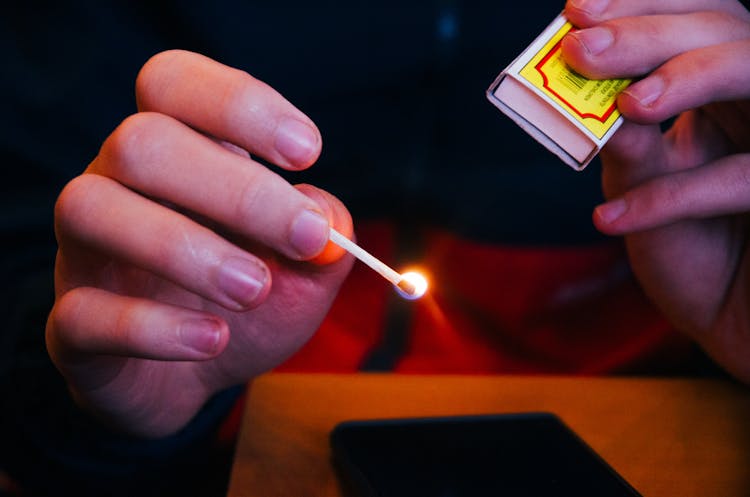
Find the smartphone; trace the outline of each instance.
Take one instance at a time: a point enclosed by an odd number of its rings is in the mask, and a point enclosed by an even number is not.
[[[541,412],[511,414],[349,421],[338,424],[330,434],[333,462],[342,484],[344,495],[362,497],[482,497],[486,496],[523,497],[632,497],[641,495],[554,414]]]

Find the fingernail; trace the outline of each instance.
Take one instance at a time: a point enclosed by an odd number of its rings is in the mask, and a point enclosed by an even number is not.
[[[596,209],[596,214],[601,220],[607,224],[611,224],[622,216],[626,212],[628,207],[626,201],[622,198],[620,198],[600,205]]]
[[[329,236],[329,225],[327,219],[317,212],[309,210],[303,210],[292,223],[289,240],[291,245],[297,253],[300,259],[309,259],[319,254],[323,249],[327,243]]]
[[[649,107],[663,94],[665,86],[664,80],[660,77],[656,75],[653,75],[629,86],[624,92],[639,102],[640,105],[644,107]]]
[[[278,152],[294,165],[303,165],[309,162],[314,156],[317,151],[318,145],[318,136],[310,125],[296,119],[290,118],[285,118],[279,124],[276,130],[275,141],[275,147]]]
[[[608,6],[611,0],[571,0],[571,4],[573,7],[590,15],[596,16],[602,14]]]
[[[229,299],[243,309],[251,305],[259,295],[267,280],[267,274],[265,268],[259,264],[250,260],[238,258],[229,258],[222,263],[218,272],[218,283],[219,287]]]
[[[594,28],[585,29],[577,31],[572,34],[584,47],[591,55],[598,55],[611,46],[614,41],[614,35],[610,29],[602,27],[592,27]]]
[[[196,351],[206,354],[212,354],[216,351],[220,338],[219,326],[216,321],[209,319],[197,319],[183,322],[179,330],[179,334],[182,344]]]

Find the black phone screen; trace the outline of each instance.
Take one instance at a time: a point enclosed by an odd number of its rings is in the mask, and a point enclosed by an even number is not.
[[[348,495],[390,497],[481,497],[486,496],[521,497],[574,497],[631,497],[640,495],[584,442],[555,415],[548,413],[523,413],[495,415],[354,421],[343,422],[335,427],[330,438],[334,465],[342,480],[344,490]]]

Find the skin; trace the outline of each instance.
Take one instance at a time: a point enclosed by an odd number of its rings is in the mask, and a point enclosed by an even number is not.
[[[563,56],[578,72],[593,78],[632,77],[637,81],[618,97],[618,106],[627,120],[602,153],[604,193],[608,201],[595,209],[592,219],[601,232],[624,236],[633,270],[647,293],[675,325],[699,342],[718,363],[744,382],[750,382],[750,272],[747,247],[747,212],[750,207],[750,28],[750,13],[737,1],[719,0],[612,0],[601,10],[595,9],[596,1],[570,0],[565,11],[569,19],[581,30],[566,37],[563,43]],[[673,116],[678,116],[669,130],[663,133],[658,124]]]
[[[316,126],[273,89],[248,75],[191,52],[173,51],[158,54],[144,66],[135,84],[139,112],[125,120],[107,139],[93,162],[61,192],[54,215],[59,246],[55,273],[56,299],[45,330],[49,352],[79,405],[118,428],[145,437],[162,437],[183,427],[211,395],[232,384],[244,382],[282,362],[309,339],[325,315],[353,260],[326,242],[329,224],[349,236],[352,231],[350,215],[334,197],[309,185],[292,186],[251,158],[256,155],[288,170],[301,170],[316,162],[322,142]],[[592,1],[567,4],[566,15],[582,29],[565,37],[562,53],[576,70],[590,77],[639,77],[617,101],[628,120],[603,151],[603,188],[608,201],[594,211],[594,224],[605,233],[625,236],[633,268],[648,294],[678,327],[693,336],[718,362],[739,378],[750,382],[750,333],[745,213],[750,205],[750,113],[750,16],[738,2],[725,0],[611,0],[606,8],[597,12]],[[672,128],[663,134],[658,123],[679,114]]]
[[[59,243],[55,274],[56,301],[48,320],[46,337],[50,356],[65,377],[76,402],[118,428],[147,437],[165,436],[183,427],[211,395],[231,385],[241,383],[281,363],[309,339],[325,315],[353,260],[327,241],[329,224],[349,236],[352,232],[351,218],[343,205],[332,196],[307,184],[294,187],[251,158],[248,151],[291,171],[309,167],[320,154],[321,138],[315,125],[274,90],[249,75],[193,53],[174,51],[157,55],[146,64],[135,82],[139,112],[125,120],[106,140],[94,161],[63,189],[56,206],[56,233]]]

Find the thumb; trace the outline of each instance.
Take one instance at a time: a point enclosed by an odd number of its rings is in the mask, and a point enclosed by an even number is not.
[[[351,238],[353,231],[352,217],[342,202],[335,196],[323,190],[308,184],[300,184],[295,186],[298,190],[316,202],[329,221],[330,226],[340,232],[345,236]],[[345,253],[344,249],[329,241],[322,253],[315,257],[312,262],[319,264],[330,264],[340,259]]]

